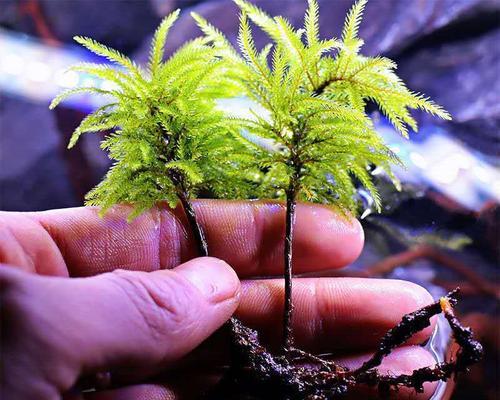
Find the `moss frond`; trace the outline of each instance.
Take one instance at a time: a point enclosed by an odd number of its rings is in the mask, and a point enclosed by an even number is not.
[[[112,101],[84,118],[71,137],[69,147],[73,147],[84,132],[109,132],[100,145],[114,162],[104,180],[87,195],[86,204],[100,206],[102,214],[116,203],[133,204],[133,210],[128,218],[133,218],[160,201],[167,201],[173,208],[176,204],[179,190],[185,190],[190,197],[201,191],[214,193],[218,196],[246,197],[255,184],[255,176],[260,176],[255,160],[256,147],[239,135],[239,126],[218,109],[216,99],[233,96],[235,85],[230,78],[226,64],[220,58],[220,49],[205,37],[196,38],[184,44],[171,57],[164,61],[163,56],[167,35],[179,14],[178,10],[165,18],[156,31],[152,40],[147,71],[143,71],[126,56],[91,39],[79,37],[75,39],[91,51],[112,61],[121,68],[117,69],[107,64],[81,64],[72,68],[77,71],[87,73],[112,83],[117,90],[105,90],[85,87],[69,90],[56,97],[51,104],[51,109],[70,95],[86,92],[112,96]],[[251,53],[257,57],[265,58],[265,54]]]
[[[309,47],[317,45],[319,41],[319,8],[317,0],[308,0],[308,8],[304,20],[304,29],[306,33],[307,43]]]
[[[67,89],[55,97],[51,102],[48,109],[53,109],[58,106],[61,102],[70,97],[76,94],[82,94],[86,93],[102,95],[108,96],[112,96],[118,98],[123,97],[121,93],[117,91],[113,90],[105,90],[93,87],[81,87],[79,88]]]
[[[345,45],[348,47],[356,43],[358,39],[358,35],[359,27],[361,23],[363,15],[364,9],[367,3],[367,0],[358,0],[349,11],[345,21],[344,27],[342,33],[342,39]]]
[[[178,9],[173,12],[164,18],[155,32],[152,42],[151,47],[149,61],[149,70],[151,77],[155,76],[163,58],[164,50],[165,45],[169,30],[178,18],[180,13],[180,9]]]
[[[127,57],[121,53],[114,49],[108,47],[90,38],[81,36],[75,36],[74,40],[92,52],[109,60],[123,67],[130,73],[134,75],[138,80],[142,80],[142,74],[138,66]]]
[[[263,181],[261,192],[283,194],[293,178],[299,190],[299,199],[332,204],[345,211],[357,211],[356,190],[358,184],[364,186],[372,195],[376,207],[380,209],[381,200],[368,169],[375,165],[383,168],[397,185],[390,165],[400,162],[381,140],[365,110],[366,101],[374,101],[389,120],[404,136],[408,136],[409,129],[417,130],[417,123],[409,110],[419,109],[445,119],[450,117],[443,109],[421,94],[411,92],[396,74],[396,63],[385,57],[368,57],[359,53],[363,42],[358,35],[366,0],[357,1],[347,15],[340,41],[334,38],[323,40],[319,37],[319,8],[316,0],[309,0],[302,29],[296,29],[282,16],[272,17],[245,0],[234,0],[242,11],[239,46],[244,58],[239,67],[241,87],[247,96],[267,110],[269,117],[256,116],[252,122],[246,122],[245,126],[251,134],[271,139],[284,150],[277,153],[271,152],[260,162],[269,169],[270,178]],[[272,52],[258,58],[248,18],[267,35],[272,45]],[[275,165],[282,163],[282,169]]]

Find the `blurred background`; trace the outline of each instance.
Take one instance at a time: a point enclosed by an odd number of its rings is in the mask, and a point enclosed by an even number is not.
[[[364,205],[363,222],[368,242],[360,259],[341,274],[353,276],[385,276],[412,280],[426,286],[436,297],[457,286],[461,286],[464,299],[459,307],[461,318],[474,329],[486,348],[486,359],[468,375],[459,379],[453,399],[498,399],[498,299],[500,188],[500,0],[369,0],[360,34],[365,40],[364,52],[371,55],[382,54],[397,60],[400,75],[412,90],[427,94],[453,114],[453,122],[443,122],[417,114],[422,128],[409,142],[400,139],[375,109],[373,115],[378,128],[392,148],[408,165],[408,169],[396,171],[404,183],[402,192],[397,193],[381,178],[378,183],[387,200],[382,215],[372,215],[371,200],[362,189],[359,196]],[[73,35],[90,36],[125,53],[141,64],[147,59],[149,41],[162,16],[177,7],[183,7],[183,14],[168,40],[168,52],[199,33],[188,12],[194,10],[207,18],[235,41],[237,32],[236,8],[228,0],[0,0],[0,210],[31,211],[82,205],[84,194],[100,180],[110,164],[99,148],[100,135],[86,135],[72,151],[65,150],[70,134],[84,116],[98,105],[93,98],[79,97],[53,111],[48,110],[49,101],[62,89],[97,83],[91,77],[76,73],[64,73],[67,67],[75,62],[95,61],[95,57],[72,44]],[[343,20],[352,0],[320,0],[322,35],[339,36]],[[306,0],[262,0],[254,2],[273,14],[283,14],[300,25]],[[429,345],[441,360],[446,350],[446,326]],[[441,386],[436,398],[448,398],[450,387]]]

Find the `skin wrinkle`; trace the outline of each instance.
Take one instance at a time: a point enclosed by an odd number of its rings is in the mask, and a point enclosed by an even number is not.
[[[173,211],[169,211],[173,216],[175,222],[178,235],[179,236],[174,239],[179,242],[178,248],[180,249],[179,254],[179,263],[185,262],[197,256],[194,248],[194,240],[191,233],[188,229],[188,222],[183,212],[182,217],[176,212],[177,209]],[[173,268],[179,264],[175,264],[170,267]]]
[[[169,245],[165,251],[168,255],[166,258],[165,268],[170,269],[197,256],[194,246],[194,239],[188,227],[189,225],[183,209],[180,204],[174,209],[169,208],[168,204],[162,204],[160,208],[163,214],[163,220],[164,224],[163,229],[165,233],[165,240]],[[199,212],[198,217],[203,226],[203,216],[201,212]],[[168,248],[170,248],[170,252],[166,252]],[[194,201],[192,206],[195,206]]]
[[[180,247],[181,239],[181,233],[179,230],[179,223],[177,218],[173,212],[169,208],[161,207],[160,210],[160,239],[158,243],[158,251],[160,254],[160,269],[171,269],[176,265],[181,264],[182,255],[182,251]],[[172,223],[168,222],[172,219]]]
[[[95,242],[93,239],[92,244],[92,250],[97,252],[101,252],[101,256],[103,260],[103,264],[111,264],[110,260],[114,259],[111,256],[110,251],[110,247],[111,249],[113,248],[109,246],[111,245],[113,239],[111,227],[107,226],[105,230],[105,239],[102,248],[98,247],[100,246],[95,246]],[[127,243],[125,243],[125,246],[127,246]]]
[[[29,267],[29,270],[36,272],[37,270],[35,260],[36,257],[32,254],[32,251],[28,248],[24,244],[16,235],[15,231],[8,225],[6,226],[7,230],[8,230],[19,245],[19,246],[22,251],[24,257],[24,262],[23,264]]]
[[[432,298],[427,294],[424,296],[421,288],[414,284],[406,282],[398,281],[398,285],[394,285],[394,281],[389,281],[379,280],[376,285],[370,285],[369,281],[356,279],[344,278],[339,278],[340,280],[345,279],[349,279],[349,285],[328,286],[324,283],[321,290],[325,292],[332,291],[338,291],[338,293],[333,292],[328,296],[322,298],[323,300],[328,298],[343,299],[333,304],[325,304],[321,309],[325,323],[329,324],[331,328],[327,330],[332,330],[339,315],[347,315],[347,310],[351,309],[356,302],[356,293],[366,292],[372,295],[363,297],[370,298],[370,303],[366,306],[375,309],[382,309],[385,307],[392,307],[401,311],[401,316],[405,313],[410,312],[432,302]],[[361,322],[379,328],[371,330],[371,336],[376,340],[394,325],[395,321],[386,314],[385,319],[380,315],[358,312],[360,313],[350,313],[350,324],[355,326]],[[383,289],[389,289],[392,291],[386,295],[380,295],[386,291]],[[397,288],[397,295],[394,294],[394,288]],[[322,285],[321,280],[317,284]],[[357,333],[354,329],[353,334]]]
[[[139,228],[140,234],[136,237],[132,236],[127,244],[131,248],[138,248],[140,251],[134,252],[129,265],[130,269],[138,269],[143,259],[148,259],[152,261],[150,263],[154,271],[160,269],[160,262],[157,249],[159,246],[158,230],[156,226],[156,218],[153,214],[149,219],[145,214],[139,224]],[[110,253],[115,252],[114,257],[122,250],[115,245]],[[108,242],[113,243],[112,237]]]
[[[129,225],[120,215],[112,214],[97,222],[102,224],[102,234],[105,239],[92,235],[92,229],[94,225],[90,227],[86,226],[83,231],[76,238],[77,245],[81,250],[82,255],[81,258],[89,260],[96,264],[99,272],[106,272],[106,265],[114,265],[119,268],[123,268],[139,270],[146,270],[157,269],[159,263],[155,254],[155,250],[157,247],[154,237],[154,229],[152,229],[152,219],[147,215],[140,216]],[[140,265],[144,260],[148,260],[148,265]],[[129,249],[135,249],[132,251],[126,251]],[[126,253],[126,257],[122,256]]]
[[[254,246],[253,244],[251,251],[252,257],[252,264],[256,267],[250,272],[253,276],[260,270],[262,270],[262,260],[264,259],[265,255],[263,251],[263,247],[258,245],[264,241],[264,226],[261,219],[259,217],[260,213],[256,207],[252,207],[250,215],[251,215],[251,221],[250,225],[252,228],[252,233],[255,238]]]
[[[180,282],[183,288],[186,286],[173,271],[164,271],[171,276],[162,282],[162,285],[168,285],[168,289],[162,288],[162,295],[160,296],[157,292],[159,288],[151,288],[151,282],[130,275],[130,271],[116,270],[112,274],[120,279],[114,284],[123,292],[140,315],[148,331],[158,344],[162,343],[166,336],[175,335],[178,333],[178,327],[184,323],[186,314],[184,307],[179,300],[178,296],[172,294],[178,289],[177,284]],[[185,296],[182,291],[177,291],[183,296]],[[161,298],[165,296],[166,300]]]
[[[316,291],[327,293],[329,295],[315,298],[313,304],[315,305],[317,314],[321,323],[319,324],[320,330],[313,333],[313,337],[327,337],[335,328],[339,319],[339,315],[342,315],[342,310],[345,310],[345,305],[346,301],[349,297],[349,289],[340,294],[340,289],[338,286],[326,284],[324,280],[317,280],[315,283]],[[327,300],[331,297],[336,299],[335,303]],[[337,346],[331,346],[335,348]]]
[[[22,252],[23,249],[21,245],[14,235],[12,231],[7,224],[2,233],[3,235],[7,236],[7,240],[4,242],[12,241],[15,245],[15,251],[14,253],[10,247],[8,252],[3,250],[0,254],[2,263],[14,264],[22,266],[27,271],[33,272],[33,270],[30,270],[26,264],[26,256]]]
[[[48,235],[47,239],[50,241],[50,245],[51,249],[56,256],[57,260],[56,266],[57,274],[54,275],[69,277],[69,276],[65,261],[64,255],[65,248],[63,244],[59,244],[57,240],[57,236],[50,227],[51,226],[46,225],[43,221],[30,218],[32,214],[28,214],[28,216],[32,221],[40,226]],[[44,272],[37,271],[37,273],[42,273]]]
[[[312,321],[313,321],[310,325],[310,337],[315,337],[314,335],[318,332],[325,332],[324,327],[324,319],[320,317],[319,309],[316,305],[316,307],[311,307],[311,311]],[[312,297],[315,301],[315,303],[319,303],[319,296],[317,296],[318,290],[318,283],[312,285],[311,293]]]
[[[146,302],[144,306],[138,305],[140,311],[144,309],[154,311],[154,307],[147,306],[151,299],[163,313],[168,312],[164,319],[166,324],[158,326],[162,332],[169,332],[165,336],[163,342],[170,343],[197,343],[200,337],[206,337],[213,331],[214,327],[223,323],[225,319],[218,321],[211,321],[207,324],[200,323],[211,315],[219,318],[227,312],[218,312],[217,309],[234,309],[239,299],[239,290],[228,297],[212,296],[210,305],[205,297],[210,295],[204,291],[200,297],[200,291],[193,282],[177,270],[161,271],[169,279],[151,280],[149,274],[142,274],[143,279],[131,283],[140,285],[140,290],[145,289],[144,295]],[[168,361],[187,350],[181,346],[169,350],[169,356],[163,361]],[[127,271],[120,272],[127,278]],[[220,292],[215,285],[213,292]],[[143,315],[148,318],[149,312]],[[155,323],[152,328],[157,328]]]
[[[210,212],[212,219],[218,220],[220,225],[216,230],[223,233],[224,241],[219,246],[215,245],[215,250],[211,253],[218,252],[217,247],[222,247],[226,250],[232,251],[236,253],[240,252],[244,254],[248,254],[248,259],[253,259],[254,249],[249,240],[240,240],[243,238],[252,237],[253,229],[248,222],[248,217],[253,218],[254,208],[249,208],[248,204],[243,204],[243,211],[235,215],[228,209],[224,207],[215,207],[207,209],[207,213]],[[210,237],[212,236],[213,230],[209,228],[207,231],[207,237],[210,247]],[[255,263],[251,261],[250,265],[257,267]],[[209,225],[205,221],[203,225],[205,226]]]
[[[249,263],[256,271],[248,271],[246,275],[266,275],[270,273],[277,275],[281,272],[276,270],[276,266],[282,263],[284,224],[284,204],[266,201],[257,201],[245,204],[237,201],[225,201],[220,203],[222,210],[218,206],[203,208],[203,222],[209,219],[220,220],[218,231],[223,231],[224,246],[232,246],[233,241],[239,245],[239,252],[249,260],[253,260]],[[301,248],[296,254],[296,265],[303,265],[307,259],[306,254],[314,253],[321,249],[327,254],[334,250],[336,256],[325,258],[331,263],[330,267],[334,268],[352,261],[361,251],[363,235],[359,233],[361,228],[358,222],[350,223],[342,220],[331,208],[318,205],[311,206],[300,202],[297,209],[298,220],[297,227],[297,236],[301,236]],[[261,232],[263,239],[257,239],[251,236],[254,231],[250,227],[255,221],[263,221]],[[349,246],[336,246],[339,237],[345,236],[352,237]],[[217,256],[221,251],[221,243],[211,243],[212,254]],[[245,237],[250,237],[253,242],[246,245]],[[210,237],[215,228],[209,228],[207,231]],[[215,201],[202,200],[201,202],[211,204]],[[253,251],[254,247],[260,247],[258,254]],[[228,261],[234,264],[236,260],[229,257]],[[246,207],[235,213],[235,205],[240,209]],[[314,217],[319,213],[321,221]],[[322,235],[316,235],[319,229]],[[256,258],[260,258],[258,262],[254,262]],[[354,251],[352,244],[356,244]]]
[[[263,241],[263,226],[256,208],[248,204],[245,207],[246,214],[242,213],[237,215],[236,222],[237,222],[236,231],[237,235],[230,235],[231,247],[236,249],[239,241],[238,238],[252,237],[255,240],[247,240],[243,242],[243,249],[244,253],[249,254],[250,263],[250,268],[249,275],[255,275],[261,267],[261,261],[260,257],[262,249],[260,245]],[[248,211],[248,218],[246,216]]]
[[[317,304],[318,300],[316,294],[317,292],[318,282],[314,282],[312,285],[302,286],[299,296],[295,297],[295,306],[303,311],[303,312],[294,316],[294,320],[293,322],[294,326],[299,326],[304,327],[297,332],[302,334],[302,339],[298,339],[304,343],[304,337],[315,337],[317,332],[322,332],[323,320],[319,313]],[[313,302],[308,300],[313,299]],[[302,300],[306,299],[306,301]]]
[[[156,209],[152,209],[150,212],[152,217],[153,223],[153,229],[155,233],[154,246],[156,257],[157,269],[162,269],[162,259],[161,255],[162,249],[162,240],[161,242],[162,234],[162,214],[161,210]]]
[[[197,342],[200,334],[207,335],[212,331],[210,326],[199,326],[200,321],[204,320],[205,315],[201,313],[207,311],[206,303],[200,301],[198,290],[182,276],[174,270],[165,270],[161,272],[169,277],[160,281],[150,280],[148,274],[144,272],[143,279],[133,279],[130,271],[119,270],[112,275],[117,274],[121,281],[126,283],[131,289],[127,290],[124,286],[115,281],[115,285],[123,292],[140,315],[147,330],[146,337],[153,337],[156,344],[152,343],[149,350],[143,352],[154,353],[158,346],[170,348],[158,363],[164,364],[176,359],[185,352],[190,343]],[[185,346],[181,346],[173,347],[171,343],[178,343],[181,338]],[[228,300],[217,305],[221,307],[228,307]],[[211,311],[216,314],[215,310]]]
[[[211,227],[207,225],[207,220],[212,219],[218,222],[218,227],[219,232],[223,232],[223,236],[226,237],[230,229],[229,225],[231,222],[225,217],[224,213],[225,213],[224,209],[218,209],[217,207],[205,209],[204,207],[200,206],[199,202],[193,200],[193,204],[196,213],[199,217],[202,228],[205,232],[205,236],[207,240],[209,248],[208,248],[210,255],[213,251],[210,238],[212,237],[211,231]],[[228,242],[222,243],[226,248],[228,246]]]
[[[0,213],[0,238],[2,234],[7,236],[5,239],[0,241],[0,262],[2,262],[21,267],[28,272],[34,272],[49,275],[67,275],[62,256],[55,243],[45,228],[36,221],[31,218],[29,214],[13,213]],[[39,268],[42,263],[44,268]],[[38,263],[34,260],[42,260]],[[18,226],[18,232],[15,230]]]
[[[122,288],[125,293],[140,315],[148,331],[155,340],[160,344],[167,331],[165,329],[166,324],[165,321],[169,318],[177,324],[182,319],[178,317],[177,309],[171,304],[162,305],[154,295],[152,290],[140,279],[134,279],[121,271],[119,277],[128,285],[133,288],[131,291],[127,289],[120,284],[118,286]],[[166,318],[164,314],[169,315]]]
[[[97,310],[94,315],[89,315],[82,309],[78,318],[73,322],[75,326],[86,325],[81,331],[93,332],[95,337],[84,336],[79,338],[75,338],[75,342],[90,350],[85,352],[78,351],[78,355],[85,365],[92,366],[117,365],[123,363],[127,364],[132,363],[144,364],[157,363],[163,352],[168,336],[168,331],[163,329],[168,327],[166,320],[167,316],[163,310],[159,310],[140,282],[135,282],[119,276],[120,272],[100,276],[98,287],[85,286],[91,282],[82,281],[80,295],[94,294],[93,298],[88,298],[85,304],[90,309]],[[121,271],[122,274],[132,273]],[[161,345],[162,351],[157,351]],[[96,341],[99,345],[91,344]]]
[[[273,275],[271,269],[273,260],[280,260],[278,265],[282,265],[284,244],[283,240],[285,231],[285,206],[280,203],[273,203],[265,202],[255,209],[258,213],[258,218],[260,218],[262,229],[262,236],[261,245],[259,251],[259,260],[257,264],[259,267],[260,275],[263,276]],[[271,220],[275,223],[267,225],[263,222],[267,220]]]
[[[160,209],[158,213],[159,222],[157,242],[158,249],[158,253],[159,269],[167,269],[166,262],[167,258],[166,247],[168,247],[164,245],[163,237],[164,233],[163,225],[165,222],[163,215],[165,210]],[[175,230],[176,226],[175,220],[171,227]],[[177,252],[170,252],[173,254],[177,254]],[[173,260],[176,261],[178,260]]]
[[[189,259],[188,252],[184,245],[182,245],[188,241],[188,236],[184,227],[183,223],[175,210],[171,210],[168,206],[164,205],[160,208],[160,231],[161,233],[159,243],[158,243],[160,255],[160,269],[172,269],[176,266]]]
[[[251,315],[243,314],[238,308],[235,316],[243,318],[245,324],[252,328],[258,328],[268,340],[271,337],[278,337],[277,330],[274,323],[280,321],[283,308],[283,302],[281,301],[276,289],[273,285],[261,285],[259,281],[254,282],[242,281],[242,298],[251,299],[248,305],[253,311]],[[272,323],[263,325],[261,322],[262,318],[266,316],[267,312],[274,317]]]

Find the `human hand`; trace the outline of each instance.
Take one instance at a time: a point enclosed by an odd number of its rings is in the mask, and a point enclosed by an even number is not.
[[[277,276],[281,273],[284,223],[284,207],[268,202],[229,202],[204,200],[195,202],[195,208],[206,233],[211,254],[229,263],[213,258],[195,258],[195,246],[181,210],[157,209],[143,215],[130,224],[125,223],[126,207],[117,207],[101,220],[94,208],[78,208],[35,213],[0,213],[0,288],[2,315],[1,357],[2,366],[1,392],[5,399],[79,399],[105,400],[197,398],[195,394],[218,377],[221,359],[213,353],[222,353],[227,344],[222,337],[212,337],[202,347],[198,346],[229,318],[237,308],[236,315],[246,324],[261,331],[264,342],[270,345],[279,340],[283,305],[283,282],[279,279],[251,279],[256,277]],[[334,352],[344,365],[355,367],[367,357],[385,331],[397,324],[402,315],[432,302],[430,295],[419,286],[404,281],[348,278],[306,278],[294,280],[294,332],[297,346],[313,351]],[[358,221],[345,221],[326,207],[300,204],[297,209],[296,235],[294,245],[296,274],[343,267],[357,258],[363,244],[363,233]],[[416,344],[428,339],[431,327],[416,335],[408,345],[397,350],[385,360],[380,370],[400,374],[435,363],[432,356]],[[105,381],[111,376],[111,389],[81,395],[74,384],[97,374]],[[405,399],[418,397],[409,390],[401,390],[397,396]],[[422,398],[429,398],[434,386],[428,384]],[[243,280],[241,285],[229,264]],[[161,371],[165,376],[155,380]]]

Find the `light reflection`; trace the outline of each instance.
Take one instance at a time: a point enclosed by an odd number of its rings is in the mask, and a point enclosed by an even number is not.
[[[419,153],[415,152],[411,152],[409,156],[410,159],[414,165],[422,169],[427,168],[428,164],[427,160]]]
[[[27,78],[35,82],[40,82],[40,83],[48,81],[51,77],[52,73],[50,67],[46,63],[39,61],[35,61],[30,63],[29,64],[27,70]]]
[[[24,69],[24,65],[22,57],[15,53],[11,53],[1,57],[0,63],[2,72],[8,74],[14,75],[18,75],[22,74]]]
[[[73,88],[77,86],[79,81],[79,75],[77,72],[73,71],[59,70],[55,75],[55,82],[60,86],[66,88]]]

